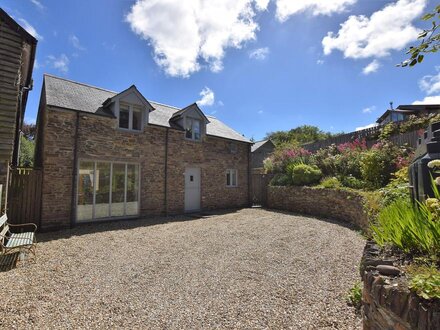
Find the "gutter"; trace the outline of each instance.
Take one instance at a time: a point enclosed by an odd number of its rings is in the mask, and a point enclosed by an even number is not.
[[[76,208],[77,188],[77,184],[78,162],[78,137],[80,117],[80,113],[78,111],[76,114],[76,120],[74,140],[73,161],[72,184],[71,208],[71,213],[70,226],[71,228],[75,226],[76,222]]]

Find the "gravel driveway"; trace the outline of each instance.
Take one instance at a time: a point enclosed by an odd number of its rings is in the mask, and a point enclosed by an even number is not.
[[[2,288],[2,298],[0,302],[0,328],[106,328],[110,327],[186,329],[191,328],[228,328],[357,329],[361,328],[361,321],[352,308],[347,306],[345,299],[348,290],[358,278],[358,267],[365,240],[356,232],[334,222],[258,209],[244,209],[239,211],[196,219],[174,218],[172,222],[150,225],[145,221],[114,222],[83,226],[72,230],[40,235],[37,250],[38,260],[7,272],[0,273]]]

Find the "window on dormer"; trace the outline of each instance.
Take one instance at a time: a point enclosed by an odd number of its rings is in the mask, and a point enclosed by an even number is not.
[[[186,118],[186,131],[185,135],[187,139],[196,140],[200,140],[201,138],[201,121],[193,118]]]
[[[129,125],[130,111],[128,106],[122,105],[120,106],[119,119],[119,126],[120,128],[129,129]]]
[[[133,107],[132,116],[132,129],[135,130],[141,130],[142,124],[142,112],[140,108],[138,107]]]
[[[142,130],[142,108],[138,106],[126,104],[121,102],[119,109],[119,128],[138,131]]]

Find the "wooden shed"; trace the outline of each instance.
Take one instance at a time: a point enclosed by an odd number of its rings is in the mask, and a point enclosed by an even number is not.
[[[18,165],[18,157],[20,136],[20,132],[23,122],[28,93],[32,88],[32,74],[36,50],[37,40],[22,27],[2,9],[0,7],[0,169],[1,205],[1,211],[5,210],[9,172],[9,167]]]

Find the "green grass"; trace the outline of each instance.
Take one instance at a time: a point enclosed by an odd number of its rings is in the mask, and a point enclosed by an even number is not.
[[[347,297],[347,302],[351,305],[355,307],[356,309],[360,309],[362,302],[362,283],[358,280],[349,291]]]

